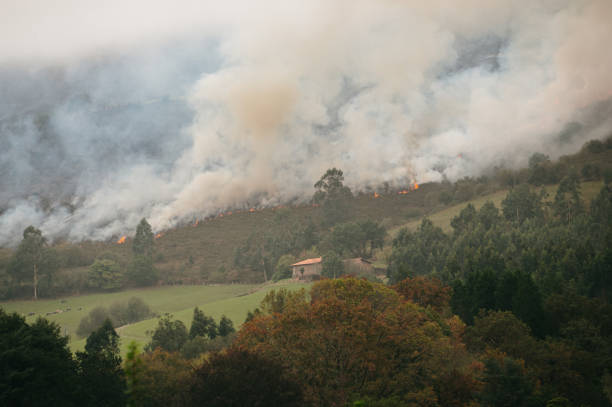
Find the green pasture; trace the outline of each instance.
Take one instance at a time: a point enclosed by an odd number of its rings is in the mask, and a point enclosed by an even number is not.
[[[245,319],[248,311],[256,308],[269,290],[282,287],[292,290],[309,287],[305,284],[288,281],[284,281],[275,284],[253,285],[236,284],[226,285],[170,286],[127,290],[122,292],[82,295],[50,300],[26,301],[13,301],[0,303],[0,307],[9,312],[16,312],[26,316],[26,320],[30,323],[40,316],[59,324],[63,333],[71,336],[70,346],[73,351],[83,349],[86,340],[76,337],[75,332],[81,319],[94,308],[100,306],[110,306],[113,302],[127,300],[132,297],[139,297],[149,305],[154,312],[160,315],[171,313],[175,318],[183,321],[189,329],[194,308],[197,306],[207,314],[213,316],[217,322],[223,313],[232,320],[237,329]],[[121,338],[121,348],[124,355],[130,341],[135,340],[141,347],[149,341],[148,331],[153,330],[157,324],[157,317],[141,322],[117,328]],[[47,312],[53,312],[58,310],[63,311],[56,314],[46,315]],[[27,315],[34,312],[32,316]]]

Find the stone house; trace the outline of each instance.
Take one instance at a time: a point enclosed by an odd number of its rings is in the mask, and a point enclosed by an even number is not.
[[[322,257],[307,259],[291,265],[292,269],[292,278],[295,280],[303,280],[307,281],[316,280],[320,279],[322,268]]]

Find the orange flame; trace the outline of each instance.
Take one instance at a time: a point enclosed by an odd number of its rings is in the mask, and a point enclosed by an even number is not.
[[[249,211],[249,212],[253,213],[251,212],[255,212],[255,209],[254,208],[250,208]]]
[[[415,183],[413,187],[415,190],[418,189],[419,189],[419,187],[418,183]]]
[[[374,195],[373,195],[375,199],[380,197],[380,195],[376,192],[374,192]]]
[[[117,242],[117,244],[124,244],[126,240],[126,236],[122,236]]]
[[[404,190],[399,191],[398,194],[403,195],[408,194],[409,192],[409,191],[404,189]]]
[[[160,232],[161,233],[157,233],[155,236],[155,239],[157,239],[161,238],[164,234]]]
[[[199,223],[199,219],[198,218],[192,226],[194,227],[197,227]]]

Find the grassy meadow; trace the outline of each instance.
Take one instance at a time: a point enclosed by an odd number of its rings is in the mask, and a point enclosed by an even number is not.
[[[125,301],[132,297],[139,297],[148,304],[153,311],[159,315],[170,312],[177,319],[182,320],[189,329],[194,308],[197,306],[217,321],[224,314],[233,321],[237,329],[245,319],[248,311],[257,307],[267,292],[272,289],[282,287],[292,290],[308,288],[307,284],[284,281],[275,284],[253,285],[236,284],[228,285],[172,286],[126,290],[120,292],[75,296],[50,300],[26,301],[13,301],[0,303],[0,307],[9,312],[16,312],[26,316],[26,320],[30,323],[40,316],[59,324],[63,333],[71,336],[70,346],[73,351],[84,349],[85,339],[76,338],[75,332],[81,319],[94,308],[100,306],[108,306],[117,301]],[[153,330],[157,324],[157,317],[116,329],[121,337],[121,350],[124,355],[129,342],[135,340],[141,347],[149,341],[148,331]],[[62,309],[63,312],[46,316],[46,312],[51,312]],[[36,314],[28,316],[29,312]]]

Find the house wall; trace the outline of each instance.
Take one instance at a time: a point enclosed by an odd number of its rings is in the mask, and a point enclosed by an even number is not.
[[[312,280],[314,276],[320,276],[322,269],[322,263],[316,263],[314,264],[305,265],[299,266],[293,266],[293,271],[292,278],[298,280]],[[304,271],[303,273],[301,272],[302,268]]]
[[[348,259],[344,260],[345,274],[354,274],[373,273],[374,269],[370,263],[365,262],[359,258],[352,259]]]

